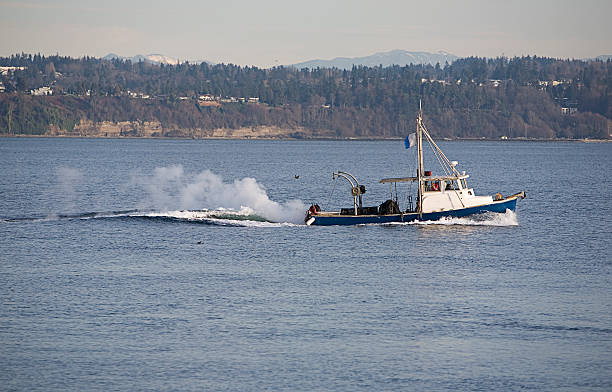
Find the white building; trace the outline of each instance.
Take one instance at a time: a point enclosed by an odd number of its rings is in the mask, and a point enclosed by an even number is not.
[[[53,90],[50,87],[44,86],[37,89],[30,90],[31,95],[42,96],[52,95],[53,94]]]
[[[226,98],[222,98],[220,101],[220,102],[225,103],[237,103],[238,101],[238,99],[234,97],[228,97]]]
[[[16,71],[20,70],[24,70],[28,68],[26,67],[20,67],[4,66],[0,66],[0,75],[5,75],[5,76],[13,73]]]
[[[576,113],[579,110],[575,107],[561,107],[561,113],[567,115]]]

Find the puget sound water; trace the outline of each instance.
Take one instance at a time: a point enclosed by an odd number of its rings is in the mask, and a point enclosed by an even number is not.
[[[342,227],[307,227],[301,222],[308,206],[315,201],[326,210],[352,206],[349,184],[332,178],[332,171],[343,170],[354,174],[367,188],[363,205],[378,205],[388,198],[388,185],[377,184],[380,178],[413,175],[415,166],[413,150],[405,150],[401,141],[271,141],[2,138],[0,144],[0,389],[22,391],[203,391],[443,391],[612,391],[612,144],[553,142],[441,142],[439,146],[471,176],[468,181],[478,194],[527,192],[514,212],[423,223]],[[401,188],[399,202],[405,208],[407,188]],[[437,169],[430,159],[426,168]]]

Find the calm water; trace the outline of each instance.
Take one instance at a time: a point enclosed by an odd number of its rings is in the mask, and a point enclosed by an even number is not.
[[[308,227],[297,224],[311,201],[330,209],[352,205],[347,183],[331,180],[332,170],[348,170],[368,186],[364,204],[375,206],[387,198],[388,188],[376,183],[381,178],[413,173],[412,151],[403,150],[403,142],[102,140],[74,139],[0,139],[0,380],[3,390],[207,390],[216,391],[283,390],[287,391],[478,390],[612,390],[612,208],[612,144],[467,142],[440,143],[443,150],[471,175],[471,184],[479,194],[527,192],[528,198],[519,202],[517,212],[431,224],[342,227]]]

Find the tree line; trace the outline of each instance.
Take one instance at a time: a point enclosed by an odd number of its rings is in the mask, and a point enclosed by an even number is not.
[[[80,58],[21,54],[0,58],[0,66],[27,67],[0,76],[6,92],[0,95],[0,133],[19,134],[43,134],[52,126],[70,130],[81,120],[102,121],[159,121],[165,129],[197,128],[205,130],[259,126],[274,126],[290,129],[330,130],[336,137],[401,137],[412,131],[420,100],[425,110],[425,117],[434,136],[452,138],[609,138],[612,115],[612,62],[551,59],[533,56],[489,59],[472,57],[458,60],[449,65],[417,65],[382,67],[355,67],[351,70],[242,67],[230,64],[194,64],[164,65],[87,57]],[[259,103],[225,103],[215,106],[202,106],[198,98],[203,95],[222,98],[237,97],[258,97]],[[28,91],[42,86],[51,86],[55,95],[42,97],[29,95]]]

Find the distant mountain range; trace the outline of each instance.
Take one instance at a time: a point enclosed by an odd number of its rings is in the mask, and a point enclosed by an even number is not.
[[[386,52],[380,52],[369,56],[349,58],[345,57],[338,57],[331,60],[312,60],[290,65],[289,66],[297,68],[334,68],[350,70],[354,65],[359,66],[376,67],[380,65],[384,67],[395,65],[403,66],[413,64],[429,64],[434,65],[439,63],[442,68],[448,61],[449,65],[460,57],[444,51],[439,51],[435,53],[425,52],[413,52],[402,50],[393,50]],[[178,65],[180,60],[160,54],[137,55],[130,58],[111,53],[103,57],[104,60],[111,60],[116,59],[129,60],[133,63],[137,63],[141,61],[154,64],[163,64]],[[602,55],[589,59],[584,61],[595,60],[603,61],[612,60],[612,55]],[[190,61],[190,63],[199,63],[203,61]],[[213,63],[203,60],[209,64]]]
[[[355,65],[360,65],[369,67],[398,65],[402,66],[412,64],[429,64],[434,65],[438,63],[443,67],[448,61],[449,65],[460,57],[444,51],[439,51],[435,53],[425,52],[413,52],[402,50],[393,50],[388,52],[380,52],[369,56],[352,58],[340,57],[329,60],[312,60],[291,65],[288,65],[297,68],[329,68],[350,69]],[[125,61],[128,60],[133,63],[137,63],[141,61],[156,64],[166,64],[175,65],[179,63],[178,59],[159,54],[137,55],[130,57],[121,56],[111,53],[103,57],[104,60],[120,59]]]
[[[138,55],[131,57],[125,57],[112,53],[111,53],[103,57],[104,60],[112,60],[114,59],[129,60],[133,63],[137,63],[141,61],[156,64],[163,64],[176,65],[180,62],[178,60],[164,55],[158,54]]]
[[[352,58],[340,57],[329,60],[312,60],[291,65],[297,68],[327,68],[350,69],[355,65],[359,65],[373,67],[380,65],[384,67],[394,65],[398,65],[402,66],[412,64],[429,64],[434,65],[438,63],[443,67],[446,62],[451,63],[460,57],[444,51],[439,51],[435,53],[425,52],[413,52],[402,50],[393,50],[391,51],[377,53],[369,56]]]

